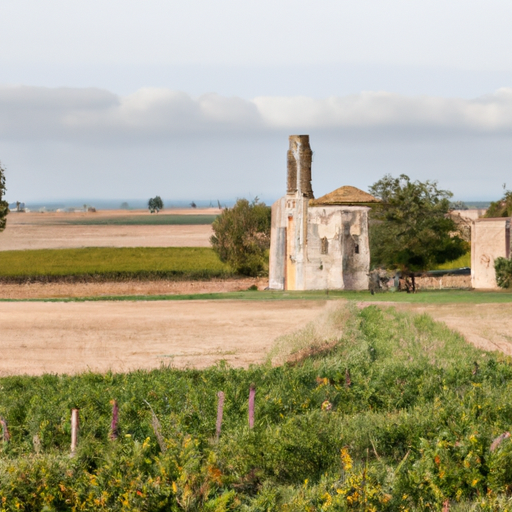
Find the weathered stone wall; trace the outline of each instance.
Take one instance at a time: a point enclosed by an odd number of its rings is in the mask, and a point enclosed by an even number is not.
[[[293,135],[289,137],[289,149],[287,153],[287,195],[293,195],[296,193],[301,197],[314,198],[311,182],[312,151],[310,147],[308,135]]]
[[[285,290],[286,252],[286,232],[286,199],[283,197],[275,202],[272,206],[271,229],[271,240],[269,260],[269,289]]]
[[[472,287],[476,289],[494,289],[498,288],[495,277],[494,262],[496,258],[501,257],[509,258],[511,253],[511,239],[510,232],[511,218],[492,218],[488,219],[478,219],[473,222],[471,240],[471,267]]]
[[[336,289],[359,290],[368,289],[368,274],[369,270],[368,207],[364,206],[328,205],[310,206],[309,201],[314,198],[311,183],[311,171],[312,153],[307,135],[291,135],[289,139],[289,149],[287,155],[287,195],[275,202],[272,208],[271,241],[269,272],[269,288],[274,289],[303,290]]]
[[[415,277],[415,285],[417,290],[434,289],[464,289],[471,288],[471,275],[445,275],[443,276],[433,276]]]
[[[363,206],[321,206],[308,208],[308,233],[307,246],[306,289],[335,289],[358,290],[368,289],[368,276],[370,260],[368,232],[368,208]]]

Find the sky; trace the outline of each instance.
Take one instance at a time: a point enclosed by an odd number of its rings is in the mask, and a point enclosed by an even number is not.
[[[270,203],[285,193],[288,135],[309,134],[314,156],[312,175],[316,198],[346,184],[365,189],[386,174],[408,174],[412,179],[433,180],[460,200],[493,200],[502,195],[504,183],[511,189],[512,133],[512,3],[508,0],[293,0],[261,0],[257,2],[178,0],[5,0],[0,3],[0,161],[6,170],[7,200],[27,202],[148,198],[159,194],[165,202],[233,200],[238,197],[259,197]]]

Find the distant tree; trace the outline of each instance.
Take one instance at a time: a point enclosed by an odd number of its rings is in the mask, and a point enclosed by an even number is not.
[[[159,213],[159,211],[163,209],[164,205],[162,200],[159,195],[154,197],[156,198],[150,198],[148,202],[148,208],[150,212],[151,213],[155,213],[153,212]]]
[[[192,208],[196,208],[197,206],[195,202],[193,200],[190,204],[190,205]]]
[[[512,190],[506,190],[506,183],[503,186],[504,193],[503,197],[499,200],[491,203],[484,216],[484,217],[489,218],[504,217],[508,217],[512,216]]]
[[[222,261],[227,262],[235,271],[245,275],[254,276],[264,273],[268,268],[268,251],[270,242],[271,209],[256,198],[252,203],[245,199],[238,199],[235,205],[231,208],[225,208],[222,213],[217,217],[212,226],[214,234],[210,239],[211,245]]]
[[[121,202],[120,209],[124,209],[128,210],[129,208],[129,204],[127,202],[123,202],[122,204]]]
[[[469,209],[465,202],[461,201],[457,201],[455,202],[451,202],[450,205],[450,209],[453,210],[467,210]]]
[[[467,243],[460,236],[455,222],[449,216],[451,192],[438,189],[436,181],[412,182],[406,174],[394,179],[391,175],[387,175],[370,187],[370,193],[383,202],[371,211],[370,240],[371,259],[374,266],[381,266],[391,269],[400,269],[405,276],[412,276],[412,287],[415,288],[413,272],[427,270],[438,264],[454,260],[466,253],[469,248]]]
[[[5,196],[6,190],[5,170],[2,165],[0,161],[0,232],[4,230],[6,225],[6,218],[9,211],[8,204],[3,198]]]

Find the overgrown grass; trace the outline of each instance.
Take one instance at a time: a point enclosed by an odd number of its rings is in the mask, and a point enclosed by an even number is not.
[[[199,279],[217,277],[227,277],[233,274],[228,267],[220,261],[211,248],[181,248],[98,248],[10,251],[0,252],[0,281],[49,280],[57,280],[65,278],[80,280],[92,279],[97,280],[164,279]]]
[[[436,266],[433,270],[447,270],[460,268],[467,267],[471,267],[471,251],[453,261],[449,262]]]
[[[58,223],[62,224],[81,225],[211,225],[217,216],[201,214],[196,215],[162,214],[157,214],[116,216],[108,217],[107,216],[95,217],[92,213],[90,216],[65,219],[59,219]]]
[[[246,371],[220,365],[203,371],[166,369],[120,374],[67,376],[13,377],[0,379],[0,414],[10,422],[11,442],[3,444],[0,462],[0,506],[2,510],[134,510],[169,511],[187,510],[244,511],[363,510],[372,511],[439,510],[448,499],[452,510],[511,510],[508,495],[512,480],[512,439],[506,438],[491,452],[491,441],[509,429],[512,418],[512,360],[499,354],[487,354],[467,345],[461,337],[425,315],[415,316],[370,306],[360,311],[353,305],[347,310],[333,310],[327,335],[315,324],[287,340],[279,340],[279,354],[295,355],[293,364],[255,366]],[[69,458],[70,408],[80,408],[81,428],[78,453]],[[225,393],[224,421],[219,442],[214,442],[218,390]],[[256,425],[251,431],[247,425],[247,398],[250,385],[256,385]],[[119,439],[109,440],[111,399],[119,401]],[[303,357],[307,339],[312,340],[307,357]]]

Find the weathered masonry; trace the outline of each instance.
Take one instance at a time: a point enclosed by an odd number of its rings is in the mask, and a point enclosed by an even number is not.
[[[291,135],[289,139],[287,183],[287,194],[272,205],[272,222],[269,279],[269,288],[280,290],[319,290],[323,289],[344,290],[367,290],[370,259],[368,231],[368,217],[369,205],[378,201],[373,196],[354,187],[344,186],[318,199],[314,199],[311,181],[312,154],[308,135]]]
[[[492,289],[498,288],[496,280],[494,265],[495,259],[499,257],[510,258],[512,253],[511,225],[512,218],[482,218],[474,220],[472,225],[471,246],[471,261],[472,287],[476,289]]]

